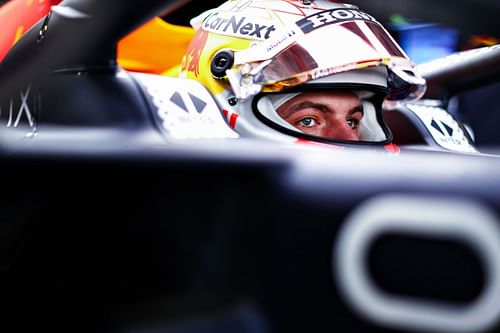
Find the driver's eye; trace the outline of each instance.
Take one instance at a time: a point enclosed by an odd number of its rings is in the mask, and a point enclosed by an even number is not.
[[[315,122],[314,118],[308,117],[306,118],[304,118],[299,121],[299,124],[306,127],[311,127],[315,125],[316,124],[316,120]]]
[[[346,121],[349,127],[352,128],[356,128],[358,126],[359,122],[359,120],[355,119],[350,118],[352,119],[347,119]]]

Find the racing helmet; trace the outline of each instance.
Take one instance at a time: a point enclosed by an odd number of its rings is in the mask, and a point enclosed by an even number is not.
[[[342,144],[389,144],[393,136],[382,118],[382,103],[396,103],[420,98],[425,91],[425,81],[416,71],[415,66],[386,30],[375,18],[352,5],[320,0],[231,0],[192,19],[191,24],[197,31],[182,60],[180,76],[200,81],[213,95],[219,104],[230,126],[243,137],[253,137],[298,142],[308,142],[315,141]],[[341,123],[356,132],[356,135],[343,135],[344,130],[326,130],[327,126],[337,124],[339,119]]]

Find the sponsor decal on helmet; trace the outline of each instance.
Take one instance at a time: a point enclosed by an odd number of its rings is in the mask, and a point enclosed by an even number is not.
[[[290,40],[290,38],[296,35],[296,32],[292,30],[291,30],[283,34],[282,35],[282,36],[274,41],[268,45],[266,45],[266,51],[269,52],[270,52],[277,48],[284,43]]]
[[[326,25],[347,21],[360,20],[373,22],[377,22],[375,18],[370,15],[355,9],[338,9],[327,10],[323,11],[300,20],[296,23],[301,29],[305,33],[309,32]]]
[[[200,29],[190,44],[182,60],[181,65],[181,71],[188,71],[193,73],[197,78],[199,74],[199,63],[202,52],[207,42],[208,36],[208,32],[204,31],[205,30]]]
[[[251,0],[239,0],[231,9],[231,11],[240,12],[247,8],[252,2]]]
[[[324,69],[320,69],[315,71],[311,74],[312,79],[314,80],[327,76],[338,73],[347,71],[358,68],[358,64],[356,63],[350,63],[352,64],[348,64],[340,66],[332,67]],[[374,61],[373,65],[377,65],[379,63]]]
[[[251,39],[264,40],[269,38],[276,29],[271,20],[251,18],[244,16],[228,13],[216,12],[206,18],[202,26],[204,30],[212,32],[231,36],[242,37]]]

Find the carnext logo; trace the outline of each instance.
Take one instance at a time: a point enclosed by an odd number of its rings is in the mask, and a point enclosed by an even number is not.
[[[241,37],[260,40],[264,40],[269,38],[272,32],[276,30],[274,26],[270,20],[252,18],[251,20],[244,16],[239,16],[232,13],[222,13],[216,12],[208,17],[203,24],[203,28],[208,31],[232,36]]]

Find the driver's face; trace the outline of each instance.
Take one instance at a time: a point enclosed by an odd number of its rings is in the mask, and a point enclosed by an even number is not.
[[[363,108],[360,100],[354,93],[337,91],[338,92],[305,92],[293,98],[286,102],[277,109],[278,114],[289,123],[304,133],[325,138],[355,141],[359,141],[359,123],[363,116]]]

